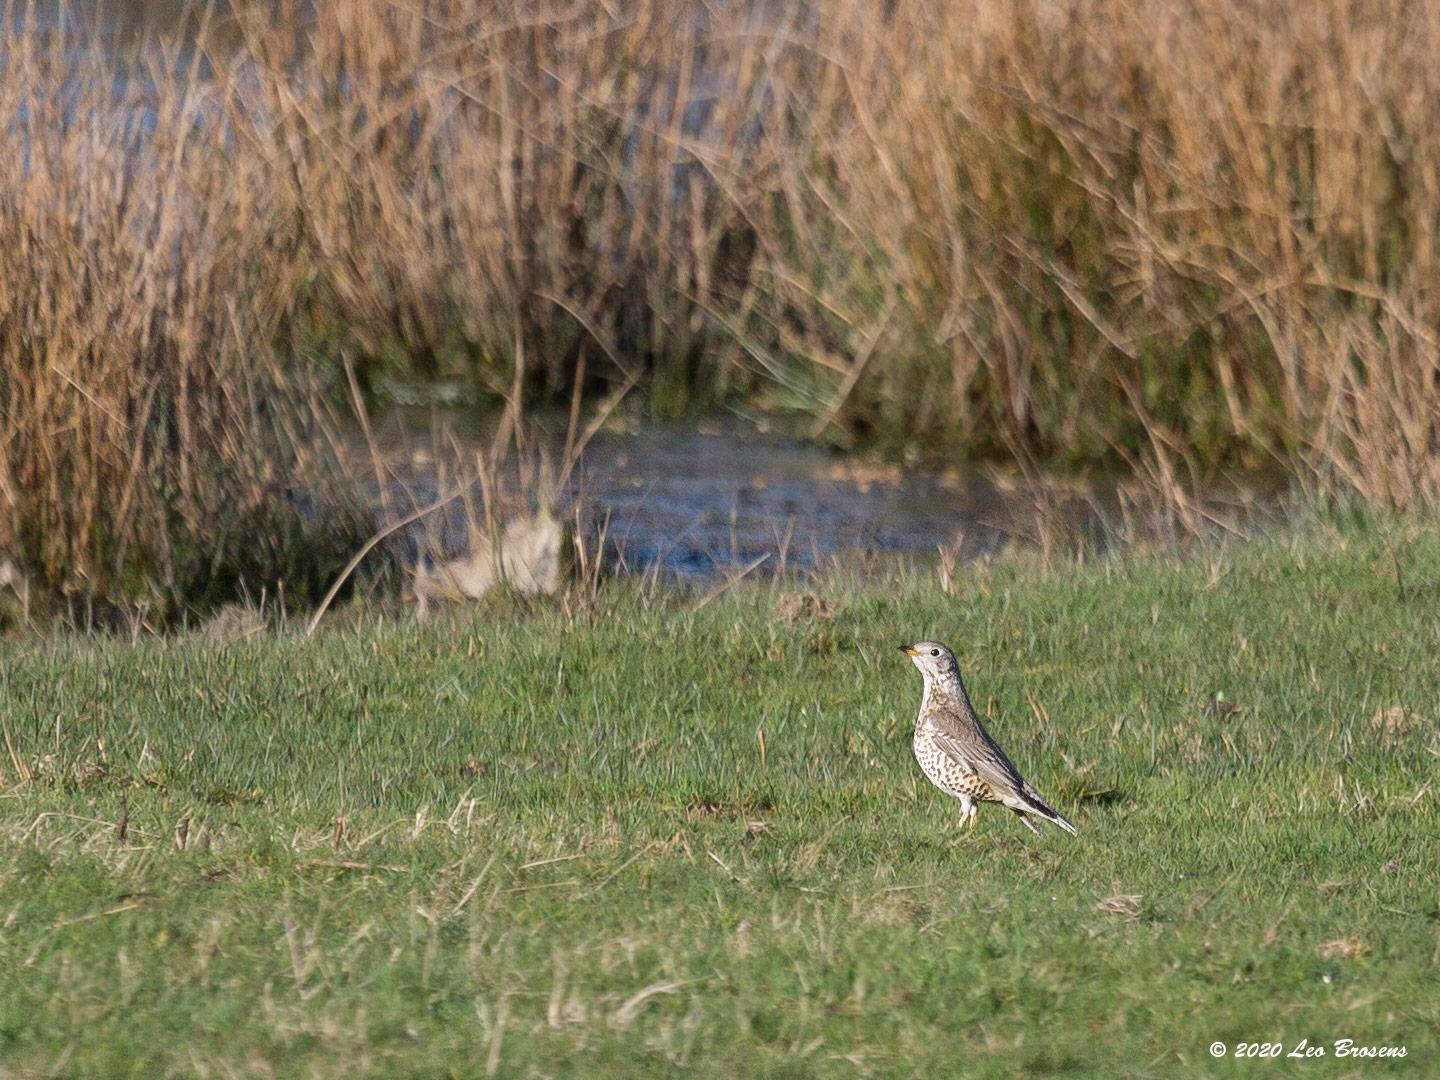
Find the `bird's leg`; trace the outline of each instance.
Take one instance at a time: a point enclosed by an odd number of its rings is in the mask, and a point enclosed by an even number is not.
[[[959,797],[961,804],[961,815],[962,823],[966,828],[973,827],[977,808],[971,796],[962,793]]]
[[[1019,817],[1023,825],[1034,834],[1039,835],[1039,829],[1034,825],[1026,814],[1016,808],[1011,807],[1013,813]]]

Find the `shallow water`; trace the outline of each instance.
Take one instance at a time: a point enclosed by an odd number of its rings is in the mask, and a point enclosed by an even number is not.
[[[587,454],[582,490],[594,518],[607,521],[612,555],[634,570],[660,569],[681,576],[724,573],[766,557],[771,566],[813,567],[847,554],[889,554],[956,549],[963,558],[993,550],[1011,539],[1035,507],[1027,491],[1004,491],[979,469],[943,475],[917,468],[889,467],[839,455],[795,439],[736,430],[661,428],[599,438]]]
[[[762,560],[766,570],[813,568],[856,557],[948,552],[960,559],[973,558],[1013,542],[1030,543],[1047,527],[1104,547],[1114,492],[1083,493],[1059,478],[1039,484],[1009,480],[993,469],[978,467],[943,471],[889,464],[871,457],[836,453],[794,437],[757,431],[738,422],[711,422],[697,426],[658,426],[600,433],[588,446],[559,502],[566,515],[578,512],[580,526],[592,543],[603,538],[607,561],[617,570],[689,578],[723,576]],[[471,420],[447,427],[448,468],[436,468],[431,435],[394,417],[376,437],[389,481],[389,520],[397,520],[453,489],[454,461],[473,461],[473,450],[488,444],[486,424]],[[410,557],[425,547],[448,556],[463,554],[469,546],[469,517],[458,500],[407,531]],[[511,492],[533,490],[534,484],[509,469],[506,485]],[[544,440],[549,459],[558,460],[561,438]],[[472,489],[470,514],[481,503],[478,489]],[[1046,523],[1039,522],[1037,507],[1046,507]]]

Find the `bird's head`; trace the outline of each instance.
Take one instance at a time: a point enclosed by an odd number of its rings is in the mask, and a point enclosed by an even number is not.
[[[958,679],[958,664],[951,650],[941,643],[932,641],[921,641],[914,644],[899,646],[899,650],[909,656],[912,662],[925,678],[927,682],[947,683],[954,679]]]

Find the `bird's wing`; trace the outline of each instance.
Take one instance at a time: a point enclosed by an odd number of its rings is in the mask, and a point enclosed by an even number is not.
[[[968,772],[975,774],[999,794],[1024,794],[1028,786],[1013,764],[985,730],[976,717],[962,713],[959,709],[944,708],[932,718],[931,738],[937,747],[953,761]]]

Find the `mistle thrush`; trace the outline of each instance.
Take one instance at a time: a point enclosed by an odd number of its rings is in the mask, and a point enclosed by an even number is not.
[[[924,692],[914,731],[913,748],[918,763],[934,785],[961,801],[961,814],[968,826],[973,826],[979,802],[996,802],[1012,810],[1033,833],[1039,831],[1028,818],[1041,817],[1073,835],[1077,832],[1071,822],[1047,805],[986,731],[969,700],[953,653],[943,644],[925,641],[901,647],[924,677]]]

